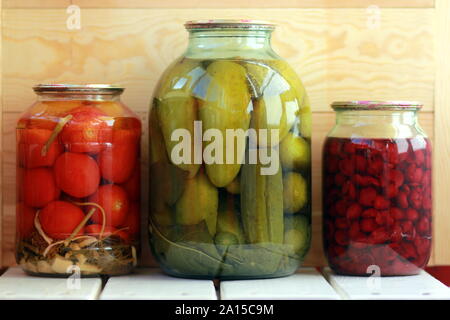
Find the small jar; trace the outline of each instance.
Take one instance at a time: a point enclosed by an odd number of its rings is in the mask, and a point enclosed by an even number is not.
[[[139,118],[119,100],[124,88],[107,85],[78,85],[57,84],[53,85],[38,85],[33,88],[39,98],[20,118],[17,125],[17,215],[16,260],[25,272],[33,275],[66,276],[75,273],[85,276],[126,274],[136,265],[139,241],[140,211],[140,148],[141,124]]]
[[[327,137],[323,151],[323,223],[324,248],[330,266],[336,273],[351,275],[371,275],[375,268],[379,268],[380,274],[385,276],[417,274],[428,262],[431,250],[432,184],[432,161],[430,141],[418,123],[417,112],[423,106],[419,103],[403,102],[354,101],[333,103],[332,107],[336,112],[336,124]]]
[[[301,81],[289,64],[273,51],[270,41],[274,25],[263,22],[243,20],[208,20],[189,22],[185,25],[189,33],[189,44],[186,52],[165,71],[156,89],[150,116],[149,132],[150,138],[150,238],[154,255],[166,273],[181,277],[233,279],[270,278],[289,275],[295,272],[309,248],[311,233],[311,157],[310,146],[311,112],[309,100]]]

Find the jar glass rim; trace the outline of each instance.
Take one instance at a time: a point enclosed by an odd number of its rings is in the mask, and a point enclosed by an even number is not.
[[[331,105],[332,108],[337,111],[344,110],[394,110],[398,111],[415,110],[419,110],[423,107],[423,103],[416,101],[383,101],[361,100],[357,100],[353,101],[343,101],[333,102]]]
[[[32,87],[36,94],[49,94],[53,93],[58,94],[64,93],[73,94],[88,94],[96,95],[109,94],[107,95],[116,94],[121,94],[126,88],[117,85],[111,84],[65,84],[61,83],[59,84],[38,84]]]
[[[197,20],[187,21],[184,25],[187,30],[194,30],[223,29],[246,30],[250,30],[271,31],[275,29],[276,25],[272,23],[267,21],[247,19],[212,19],[210,20]]]

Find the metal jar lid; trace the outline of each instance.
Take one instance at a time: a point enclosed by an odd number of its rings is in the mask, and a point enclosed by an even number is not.
[[[399,111],[404,110],[419,110],[423,107],[422,103],[415,101],[345,101],[343,102],[333,102],[331,106],[334,110],[395,110]]]
[[[198,20],[188,21],[185,23],[185,27],[187,30],[196,29],[236,29],[259,30],[268,30],[270,31],[275,29],[276,25],[272,23],[266,21],[246,19],[216,19],[212,20]]]
[[[78,84],[39,84],[32,87],[36,93],[46,93],[65,94],[63,93],[72,94],[95,95],[103,95],[120,94],[124,91],[124,87],[108,84],[84,84],[86,85]]]

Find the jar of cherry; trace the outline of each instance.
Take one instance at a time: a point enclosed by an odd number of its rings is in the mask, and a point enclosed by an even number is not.
[[[432,158],[430,141],[418,123],[417,113],[422,107],[420,103],[398,101],[398,102],[354,101],[333,103],[332,107],[336,112],[336,124],[327,137],[323,151],[323,222],[324,248],[330,266],[336,273],[351,275],[370,275],[377,268],[382,276],[417,274],[428,262],[431,250],[432,184]]]
[[[16,216],[17,224],[16,261],[27,273],[35,275],[65,276],[75,273],[84,276],[126,274],[136,265],[139,240],[140,212],[140,147],[141,123],[138,117],[119,100],[124,88],[107,85],[38,85],[33,88],[39,98],[20,118],[17,125],[17,197]]]

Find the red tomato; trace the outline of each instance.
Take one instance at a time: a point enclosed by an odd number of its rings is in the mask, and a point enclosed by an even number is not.
[[[54,170],[57,185],[65,192],[70,195],[77,198],[82,198],[93,194],[98,188],[100,181],[100,174],[98,166],[95,160],[91,157],[89,155],[77,153],[66,152],[59,156],[55,163]]]
[[[126,216],[125,223],[121,226],[128,229],[125,230],[130,234],[133,239],[137,239],[139,237],[140,229],[140,208],[138,203],[134,202],[130,205],[128,212]]]
[[[31,207],[43,207],[48,203],[58,198],[60,194],[60,191],[55,182],[52,170],[45,168],[37,168],[35,169],[28,169],[24,171],[23,176],[23,197],[25,204]]]
[[[132,174],[138,156],[139,148],[139,136],[137,136],[135,130],[130,130],[116,129],[114,132],[112,144],[107,146],[106,149],[99,154],[98,161],[102,176],[106,180],[116,183],[124,183]]]
[[[28,238],[34,230],[34,221],[36,210],[28,206],[23,203],[18,203],[16,207],[16,229],[21,239],[22,238]]]
[[[107,237],[112,235],[113,234],[118,236],[124,240],[125,242],[129,242],[130,238],[128,233],[122,230],[119,231],[119,230],[113,227],[109,226],[105,226],[104,232],[103,233],[103,237]],[[85,227],[85,234],[90,236],[99,237],[101,231],[102,225],[98,224],[91,224],[91,225]]]
[[[52,131],[45,129],[23,129],[19,131],[18,157],[21,165],[27,168],[33,168],[51,166],[53,165],[56,159],[62,152],[62,146],[56,141],[52,143],[45,156],[41,156],[41,151],[46,143],[50,138]]]
[[[110,143],[112,139],[112,129],[102,117],[107,115],[92,105],[85,105],[74,109],[69,114],[73,116],[73,117],[64,127],[60,135],[61,140],[71,152],[97,153],[104,149],[106,143]]]
[[[124,223],[129,207],[129,202],[125,190],[119,186],[115,185],[104,185],[99,187],[98,191],[89,198],[89,202],[93,202],[98,204],[104,209],[106,216],[106,225],[116,227],[121,225]],[[92,221],[99,224],[103,224],[103,217],[101,212],[98,208],[92,217]],[[89,210],[93,207],[89,207],[88,211]]]
[[[121,185],[124,188],[128,195],[128,198],[132,201],[139,201],[141,195],[140,192],[140,165],[138,161],[135,165],[133,172],[131,176],[126,182]]]
[[[39,214],[39,220],[43,230],[50,238],[61,240],[68,238],[74,230],[81,222],[85,216],[82,210],[78,207],[70,203],[62,201],[55,201],[50,203],[44,208],[43,208]],[[84,232],[84,228],[81,228],[80,232],[76,235],[82,235]]]

